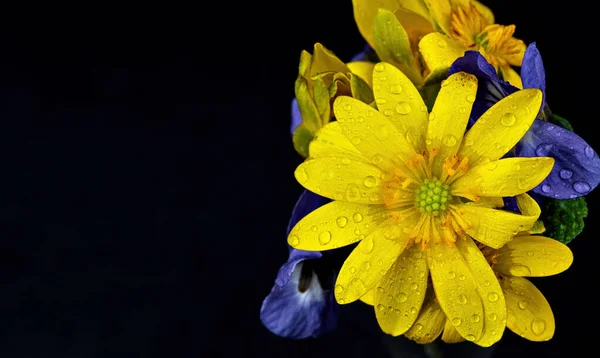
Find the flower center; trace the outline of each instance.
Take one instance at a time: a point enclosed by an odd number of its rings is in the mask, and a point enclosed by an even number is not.
[[[452,14],[452,19],[451,23],[452,27],[452,37],[459,42],[465,45],[469,49],[476,49],[482,41],[481,35],[486,27],[490,24],[488,20],[484,18],[474,5],[469,6],[471,7],[465,8],[459,6]]]
[[[448,201],[451,197],[449,193],[449,189],[448,185],[444,184],[437,178],[433,178],[431,179],[425,179],[424,181],[417,191],[415,198],[415,205],[421,213],[428,213],[435,216],[446,210]]]

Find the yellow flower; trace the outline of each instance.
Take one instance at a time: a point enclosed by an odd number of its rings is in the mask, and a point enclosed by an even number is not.
[[[295,95],[303,122],[295,128],[293,135],[293,141],[296,151],[304,157],[308,156],[308,146],[317,131],[331,120],[331,102],[337,95],[348,95],[370,104],[373,100],[371,85],[372,72],[374,64],[366,61],[358,61],[345,64],[329,50],[319,43],[315,43],[312,55],[306,51],[301,52],[299,67],[299,73],[295,83]]]
[[[415,84],[420,85],[426,77],[431,77],[424,82],[430,82],[446,71],[452,62],[463,55],[466,50],[477,50],[495,67],[503,79],[522,89],[522,83],[519,75],[511,66],[521,66],[526,46],[524,42],[513,37],[515,25],[504,26],[494,23],[494,16],[489,8],[474,0],[353,0],[355,19],[360,32],[369,44],[375,49],[381,60],[392,63],[408,75]],[[411,60],[401,58],[401,54],[406,54]],[[421,70],[420,78],[412,73]],[[422,55],[423,59],[427,66],[420,65]]]
[[[296,169],[295,176],[306,189],[335,200],[305,216],[290,232],[287,243],[298,249],[312,251],[329,250],[359,242],[341,268],[334,291],[337,301],[342,304],[353,302],[375,287],[376,317],[384,332],[394,335],[404,334],[413,324],[424,302],[428,278],[431,274],[436,297],[446,316],[459,323],[455,328],[464,337],[473,341],[496,338],[486,336],[492,327],[499,330],[501,326],[483,316],[492,312],[502,317],[506,311],[499,284],[490,268],[473,240],[498,249],[511,240],[516,233],[531,228],[540,215],[521,215],[497,209],[503,196],[519,196],[520,200],[534,201],[524,193],[539,184],[552,169],[554,159],[545,157],[501,159],[527,131],[536,115],[543,96],[538,89],[520,90],[501,100],[486,112],[465,135],[465,131],[477,88],[476,77],[462,72],[451,75],[443,84],[430,115],[416,88],[403,73],[390,64],[378,62],[373,71],[373,88],[378,110],[353,98],[341,96],[334,101],[334,110],[337,120],[323,127],[311,145],[311,157]]]

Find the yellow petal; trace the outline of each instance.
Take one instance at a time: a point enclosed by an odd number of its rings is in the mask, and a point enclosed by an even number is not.
[[[433,342],[439,336],[443,329],[446,320],[446,316],[435,298],[435,294],[433,289],[430,286],[427,290],[426,297],[418,316],[414,324],[404,335],[406,337],[420,344],[425,344]]]
[[[495,22],[494,14],[493,13],[488,7],[484,5],[480,2],[475,0],[471,0],[471,2],[485,19],[491,24],[494,24]]]
[[[309,150],[310,158],[336,157],[359,161],[367,162],[370,161],[361,154],[342,132],[339,122],[335,121],[329,123],[320,129],[312,140],[309,145]]]
[[[330,121],[331,115],[331,106],[329,94],[327,86],[322,79],[318,79],[314,81],[314,102],[317,110],[319,114],[320,123],[319,128],[326,124]]]
[[[408,160],[414,158],[416,153],[408,141],[384,115],[368,105],[350,97],[340,96],[334,101],[334,112],[344,134],[359,151],[379,167],[387,171],[392,172],[398,168],[404,169]]]
[[[413,54],[418,51],[418,43],[422,37],[434,31],[434,29],[431,23],[428,19],[428,11],[427,9],[425,15],[419,14],[413,11],[402,8],[399,8],[394,11],[395,16],[405,30],[408,36]],[[402,6],[404,6],[403,2]]]
[[[444,160],[456,154],[460,146],[469,118],[472,106],[472,102],[466,99],[476,95],[477,89],[477,78],[472,75],[461,71],[450,76],[443,82],[429,118],[429,123],[427,133],[427,149],[430,154],[436,149],[439,153],[434,157],[433,168],[433,175],[437,177],[441,177]]]
[[[496,271],[507,275],[518,276],[540,277],[554,275],[562,272],[569,268],[573,261],[573,255],[570,249],[565,245],[560,242],[553,239],[541,236],[517,236],[498,251],[499,255],[500,254],[494,267]]]
[[[513,93],[496,103],[482,115],[466,134],[458,154],[461,157],[468,157],[470,166],[474,166],[486,161],[493,161],[499,159],[511,149],[524,135],[528,131],[540,108],[542,99],[542,92],[536,88],[527,88]]]
[[[450,320],[446,320],[443,333],[441,338],[444,342],[449,343],[459,343],[465,341],[465,338],[460,335],[460,334],[452,324]]]
[[[500,75],[503,80],[520,89],[524,89],[523,88],[522,80],[520,76],[514,69],[509,66],[504,66],[499,68]]]
[[[391,120],[400,133],[404,135],[407,139],[414,147],[417,152],[422,152],[425,148],[425,136],[427,132],[428,118],[427,108],[419,92],[410,80],[401,71],[390,64],[382,62],[375,66],[373,81],[374,93],[378,109],[382,113]]]
[[[314,44],[314,49],[312,57],[312,62],[310,70],[310,77],[323,72],[335,72],[348,73],[349,70],[345,63],[342,61],[332,52],[319,43]]]
[[[423,0],[399,0],[401,1],[396,1],[400,4],[401,8],[411,11],[420,16],[424,19],[428,19],[429,17],[429,10]]]
[[[398,0],[352,0],[355,20],[359,31],[363,37],[369,44],[373,49],[374,47],[373,34],[375,19],[378,9],[386,9],[392,11],[399,7]]]
[[[346,64],[352,73],[358,76],[368,84],[372,89],[373,85],[372,82],[373,68],[375,64],[371,62],[365,61],[357,61],[355,62],[351,62]]]
[[[533,226],[539,216],[532,216],[520,215],[513,212],[488,208],[467,204],[456,205],[462,217],[469,223],[469,227],[465,230],[467,234],[482,243],[493,248],[500,248],[514,237],[514,235],[520,231],[527,230]]]
[[[529,195],[529,194],[526,193],[516,196],[517,201],[517,205],[520,211],[523,215],[539,217],[541,213],[541,209],[538,203]]]
[[[299,76],[296,82],[295,89],[295,96],[297,100],[302,119],[302,123],[305,129],[314,134],[322,125],[321,119],[313,98],[312,98],[307,80]]]
[[[482,164],[470,169],[463,175],[451,184],[451,194],[471,198],[481,196],[515,196],[526,192],[532,189],[542,182],[550,172],[554,164],[554,159],[550,157],[534,157],[532,158],[520,157],[502,159]]]
[[[452,34],[451,19],[452,9],[451,5],[451,1],[447,0],[426,0],[425,3],[430,11],[430,15],[433,21],[438,27],[443,32],[447,34]]]
[[[477,284],[477,291],[482,300],[484,315],[471,317],[474,321],[482,320],[484,323],[482,336],[475,343],[481,346],[488,347],[497,342],[501,339],[506,325],[505,320],[507,317],[506,305],[503,293],[501,287],[495,274],[484,256],[472,239],[468,238],[465,241],[459,240],[456,245],[467,263]]]
[[[387,272],[387,273],[376,286],[375,298],[376,318],[383,332],[395,336],[405,333],[413,324],[417,318],[425,297],[428,279],[428,269],[425,257],[421,251],[419,245],[415,245],[405,250]]]
[[[374,231],[359,243],[345,261],[339,273],[334,290],[336,300],[341,304],[353,302],[364,295],[382,279],[404,249],[408,241],[408,236],[403,229],[413,227],[417,220],[418,215],[411,215],[399,223],[394,219],[390,219],[382,224]]]
[[[362,239],[369,234],[389,217],[383,206],[374,206],[334,201],[323,206],[308,214],[295,225],[288,236],[288,242],[293,248],[309,251],[323,251],[337,248],[352,244]]]
[[[366,304],[372,306],[374,306],[375,300],[375,292],[376,292],[375,288],[373,288],[368,291],[362,296],[360,297],[360,301],[361,301]]]
[[[382,62],[387,62],[399,68],[411,81],[417,85],[422,84],[422,78],[421,71],[416,61],[411,47],[411,43],[407,33],[396,17],[393,12],[383,9],[379,9],[376,15],[374,29],[374,49],[379,58]]]
[[[508,313],[507,326],[510,330],[524,338],[533,341],[547,341],[553,337],[555,329],[555,323],[553,314],[550,306],[543,295],[531,282],[524,278],[518,277],[508,277],[500,281],[505,294]]]
[[[448,70],[454,61],[460,57],[462,57],[467,49],[462,45],[449,37],[443,34],[435,32],[424,36],[419,43],[419,48],[425,62],[430,71],[430,73],[425,82],[427,84],[441,80],[447,75]]]
[[[476,316],[483,317],[483,308],[482,301],[477,291],[477,284],[467,264],[456,246],[450,246],[445,243],[430,245],[427,250],[427,258],[436,295],[440,305],[448,318],[461,335],[470,341],[475,341],[481,336],[483,328],[483,320],[475,321],[472,317]]]
[[[384,172],[374,165],[357,161],[353,161],[347,158],[323,157],[325,158],[309,159],[298,166],[295,172],[295,177],[302,186],[311,191],[325,197],[336,200],[366,204],[384,204],[383,194],[385,187],[381,178]]]

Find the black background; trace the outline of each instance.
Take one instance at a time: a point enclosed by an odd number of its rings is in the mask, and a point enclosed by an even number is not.
[[[289,111],[300,51],[320,42],[347,61],[364,43],[354,23],[350,1],[227,2],[174,5],[88,3],[5,9],[2,16],[7,29],[0,34],[0,178],[0,357],[387,357],[390,340],[379,332],[373,313],[362,304],[344,306],[338,330],[318,340],[290,341],[271,335],[259,322],[260,303],[271,287],[279,266],[287,259],[285,232],[288,216],[301,189],[292,174],[301,159],[293,149],[289,131]],[[516,36],[528,43],[536,41],[546,64],[549,103],[553,111],[569,119],[578,133],[599,151],[600,142],[595,135],[594,61],[593,10],[539,0],[483,1],[494,10],[498,24],[517,24]],[[597,190],[588,195],[590,214],[585,232],[570,245],[576,258],[570,270],[553,278],[533,279],[554,309],[557,327],[553,341],[533,344],[507,331],[493,356],[570,356],[574,350],[592,349],[599,317],[595,292],[600,209]]]

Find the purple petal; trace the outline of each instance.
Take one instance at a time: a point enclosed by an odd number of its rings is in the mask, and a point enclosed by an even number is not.
[[[452,65],[449,70],[449,75],[458,72],[466,72],[474,75],[478,80],[478,87],[475,101],[471,113],[469,123],[469,127],[473,125],[478,118],[488,109],[497,102],[508,95],[519,89],[504,81],[499,78],[494,67],[477,51],[466,51],[463,57],[457,59]]]
[[[320,207],[330,202],[332,200],[318,195],[314,193],[307,190],[304,190],[297,201],[292,211],[291,217],[287,228],[287,232],[288,236],[291,230],[300,220],[311,212]]]
[[[317,259],[322,257],[321,252],[302,251],[302,250],[291,249],[290,254],[288,260],[279,270],[275,281],[276,285],[281,286],[285,286],[290,280],[295,269],[298,264],[305,260],[312,259]]]
[[[334,301],[332,291],[324,291],[321,287],[317,275],[313,272],[309,273],[310,284],[304,292],[299,291],[299,286],[301,275],[305,274],[302,270],[303,264],[298,264],[295,269],[291,278],[285,286],[274,285],[270,293],[263,302],[260,313],[260,317],[265,327],[278,336],[296,339],[300,339],[318,336],[336,327],[339,306]]]
[[[366,55],[367,53],[372,51],[372,49],[369,45],[368,43],[364,45],[363,51],[362,51],[356,54],[351,58],[350,62],[362,61],[366,61],[367,60]]]
[[[524,56],[521,69],[521,75],[524,88],[537,88],[541,90],[543,94],[543,104],[545,104],[546,90],[545,71],[542,58],[534,42],[529,45],[526,50]]]
[[[571,199],[585,195],[597,186],[600,181],[600,159],[595,151],[580,137],[572,132],[548,122],[536,119],[532,126],[515,148],[516,156],[527,157],[547,156],[555,159],[554,167],[548,177],[532,191],[540,195],[557,199]]]
[[[302,118],[300,110],[296,98],[294,98],[291,103],[291,118],[292,118],[291,122],[290,133],[293,134],[296,129],[302,122]]]

